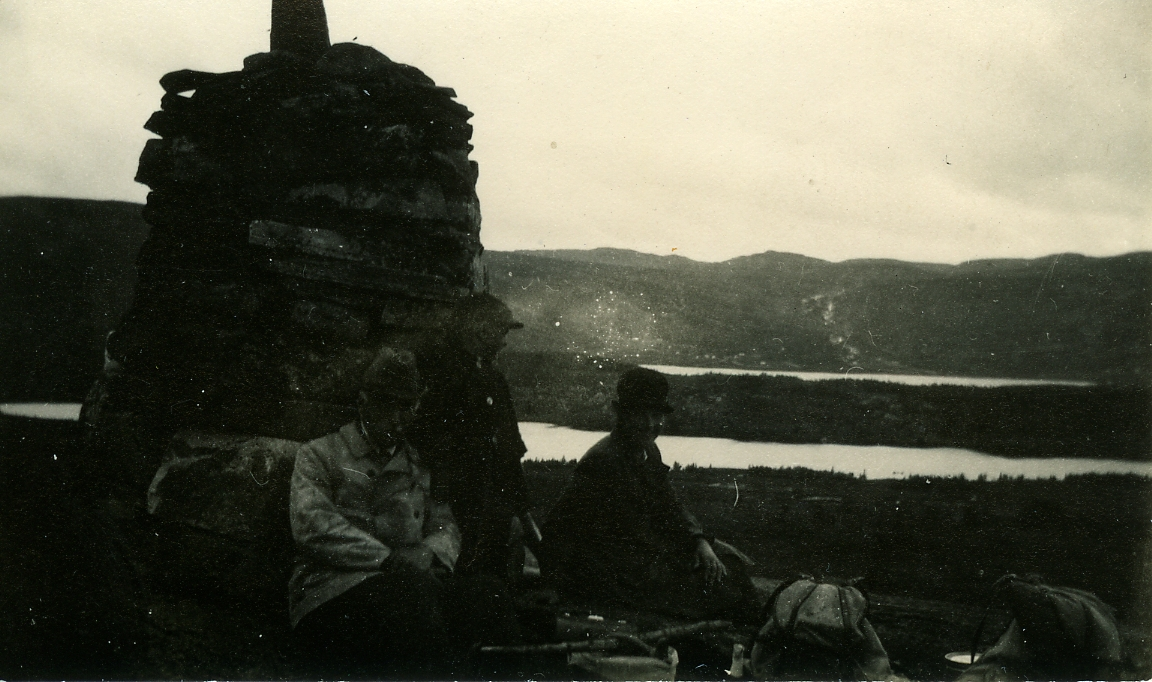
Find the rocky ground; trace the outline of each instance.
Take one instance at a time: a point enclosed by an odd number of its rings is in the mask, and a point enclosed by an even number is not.
[[[77,464],[76,423],[0,418],[0,472],[8,487],[0,505],[0,678],[118,678],[122,679],[229,678],[262,679],[299,677],[282,601],[265,586],[277,580],[234,574],[235,585],[204,583],[180,567],[219,539],[156,522],[141,508],[109,503],[87,494],[85,482],[72,476]],[[890,654],[895,671],[914,679],[950,679],[957,673],[946,665],[944,654],[967,647],[983,610],[978,598],[964,604],[873,592],[870,618]],[[674,641],[681,654],[680,677],[688,680],[723,678],[732,643],[750,632],[717,634]],[[670,623],[644,614],[598,613],[605,621],[591,620],[576,606],[561,608],[561,629],[572,639],[595,635],[602,627],[649,631]],[[568,678],[580,674],[566,667],[561,655],[482,660],[477,675],[513,678]],[[1132,651],[1125,677],[1144,680],[1152,673],[1140,633],[1128,627],[1126,635]],[[759,578],[760,588],[770,590],[783,575]],[[994,614],[992,630],[1003,625],[1004,614]]]

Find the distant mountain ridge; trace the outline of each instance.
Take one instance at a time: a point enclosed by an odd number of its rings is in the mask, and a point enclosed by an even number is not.
[[[150,228],[140,217],[141,205],[125,202],[32,197],[0,198],[0,400],[81,400],[102,364],[104,338],[130,304],[136,277],[133,261]]]
[[[1152,292],[1152,253],[1141,252],[1106,258],[1064,254],[1029,260],[985,260],[949,265],[882,260],[853,260],[836,263],[794,254],[769,252],[713,263],[606,248],[589,250],[485,252],[491,291],[508,302],[527,328],[510,334],[510,350],[593,355],[646,363],[837,371],[857,367],[864,371],[1129,381],[1149,381]],[[0,336],[0,400],[79,400],[100,367],[103,340],[129,303],[135,279],[133,260],[148,231],[136,203],[29,197],[0,198]]]
[[[509,302],[528,328],[511,336],[511,349],[586,353],[649,363],[805,370],[889,372],[1030,378],[1146,381],[1152,368],[1150,309],[1152,305],[1152,253],[1140,252],[1105,258],[1060,254],[1037,259],[989,259],[953,265],[882,260],[852,260],[836,263],[797,255],[768,252],[715,263],[602,249],[586,252],[491,252],[487,255],[491,290]]]

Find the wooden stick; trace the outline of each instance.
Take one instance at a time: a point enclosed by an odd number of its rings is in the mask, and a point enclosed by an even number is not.
[[[569,641],[557,643],[531,645],[489,646],[480,647],[479,652],[487,654],[515,654],[538,653],[561,653],[596,650],[601,651],[610,651],[619,647],[621,636],[578,641]]]
[[[600,651],[609,651],[617,649],[624,642],[632,643],[646,650],[650,656],[655,652],[654,648],[646,643],[701,632],[728,629],[733,626],[730,621],[715,620],[680,626],[676,626],[634,635],[623,633],[608,633],[597,639],[533,645],[497,646],[482,646],[479,651],[486,654],[558,653],[595,650]]]
[[[680,626],[675,626],[636,635],[642,640],[647,641],[656,641],[695,633],[729,629],[733,627],[731,622],[722,620],[715,620],[711,621],[704,621],[692,624]]]

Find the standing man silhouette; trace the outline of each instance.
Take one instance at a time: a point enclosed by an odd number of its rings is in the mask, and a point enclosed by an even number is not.
[[[429,461],[437,494],[450,504],[461,529],[462,545],[457,571],[506,577],[510,560],[509,543],[513,520],[519,518],[529,543],[540,536],[530,513],[530,500],[520,461],[527,449],[521,438],[507,380],[493,364],[510,330],[523,328],[503,302],[484,292],[462,300],[455,307],[442,338],[418,351],[418,364],[428,386],[420,416],[413,429],[413,439]]]

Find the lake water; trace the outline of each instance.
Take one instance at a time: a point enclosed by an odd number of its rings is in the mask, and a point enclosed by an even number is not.
[[[686,376],[697,376],[707,374],[765,376],[784,376],[813,381],[838,379],[871,380],[920,386],[935,385],[946,385],[986,387],[1055,385],[1076,386],[1092,386],[1093,382],[1064,380],[1044,380],[913,375],[867,373],[853,370],[842,373],[716,368],[687,367],[664,365],[643,365],[669,375]]]
[[[1070,474],[1091,473],[1133,473],[1152,478],[1152,463],[1116,460],[1041,458],[1014,459],[988,455],[964,449],[946,448],[905,448],[885,446],[860,446],[829,444],[792,444],[744,442],[715,438],[661,436],[658,442],[665,463],[739,469],[754,466],[776,468],[801,467],[815,470],[847,472],[873,479],[902,478],[913,476],[965,476],[971,479],[983,475],[993,480],[1001,475],[1061,479]],[[527,458],[542,460],[577,459],[606,433],[581,431],[542,423],[520,422],[520,430],[528,449]]]
[[[1133,473],[1152,478],[1152,462],[1091,459],[1017,459],[992,456],[964,449],[946,448],[931,449],[827,444],[792,444],[744,442],[716,438],[660,436],[659,443],[665,463],[739,469],[755,466],[774,468],[802,467],[815,470],[847,472],[873,479],[902,478],[913,476],[956,476],[997,478],[1001,475],[1035,478],[1062,478],[1069,474],[1090,473]],[[527,458],[535,460],[577,459],[606,433],[583,431],[543,423],[520,422],[520,430],[528,449]],[[81,404],[73,403],[0,403],[0,414],[67,420],[77,420]]]
[[[44,419],[63,420],[78,420],[81,407],[81,403],[7,403],[0,405],[0,414],[13,416],[32,417]]]

